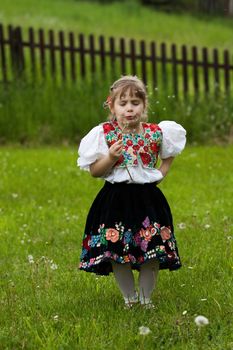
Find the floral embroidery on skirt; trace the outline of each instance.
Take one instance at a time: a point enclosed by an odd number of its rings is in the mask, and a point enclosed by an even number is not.
[[[98,194],[91,207],[88,215],[82,245],[80,269],[102,275],[108,275],[112,270],[111,259],[118,263],[131,263],[132,268],[139,270],[140,265],[153,258],[158,259],[160,264],[160,269],[168,269],[173,270],[178,269],[181,265],[173,229],[172,215],[166,199],[159,188],[154,184],[127,184],[125,183],[113,184],[106,182]]]

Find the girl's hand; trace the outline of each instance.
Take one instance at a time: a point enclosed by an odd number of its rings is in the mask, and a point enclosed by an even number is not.
[[[114,143],[109,149],[109,155],[112,160],[118,160],[122,153],[123,148],[123,144],[122,139],[120,139]]]

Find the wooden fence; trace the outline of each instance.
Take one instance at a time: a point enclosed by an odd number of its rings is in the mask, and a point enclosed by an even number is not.
[[[77,35],[73,32],[65,33],[63,31],[55,32],[51,30],[45,32],[43,29],[36,30],[29,28],[27,32],[23,32],[21,28],[12,26],[4,27],[0,24],[0,82],[5,83],[10,82],[19,77],[27,79],[49,79],[63,83],[68,82],[77,82],[87,79],[96,79],[97,75],[101,80],[128,74],[139,75],[147,85],[156,90],[164,89],[169,93],[177,96],[181,94],[197,95],[201,93],[217,93],[221,91],[225,93],[230,93],[232,88],[231,84],[233,73],[233,66],[232,57],[228,50],[220,51],[216,49],[200,48],[193,46],[178,46],[174,44],[168,45],[164,43],[159,44],[152,42],[129,40],[123,38],[117,39],[111,37],[106,39],[103,35],[97,38],[93,35],[85,36],[81,34]]]

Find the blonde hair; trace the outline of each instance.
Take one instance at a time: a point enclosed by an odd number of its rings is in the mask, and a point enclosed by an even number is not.
[[[144,107],[144,112],[142,117],[142,121],[146,121],[147,119],[147,113],[148,101],[146,87],[142,81],[136,76],[128,75],[126,75],[115,81],[110,88],[109,95],[107,99],[104,103],[104,108],[109,108],[109,109],[114,106],[114,103],[117,97],[121,98],[125,95],[128,90],[130,95],[131,96],[135,96],[143,101]],[[110,120],[114,118],[111,114],[109,117]]]

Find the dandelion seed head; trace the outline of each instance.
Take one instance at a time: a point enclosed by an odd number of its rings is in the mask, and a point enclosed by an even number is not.
[[[57,270],[58,269],[58,265],[54,263],[52,263],[50,267],[52,270]]]
[[[142,326],[140,326],[139,329],[139,334],[142,335],[149,335],[147,334],[151,333],[151,331],[148,327]]]
[[[208,318],[204,317],[206,316],[198,315],[200,316],[195,317],[194,321],[198,327],[201,327],[209,324],[209,322]]]
[[[32,264],[34,263],[34,259],[32,255],[28,255],[28,261],[31,265]]]
[[[205,229],[209,229],[211,226],[208,224],[207,223],[204,227]]]
[[[186,228],[186,224],[182,222],[177,225],[179,229],[185,229]]]

